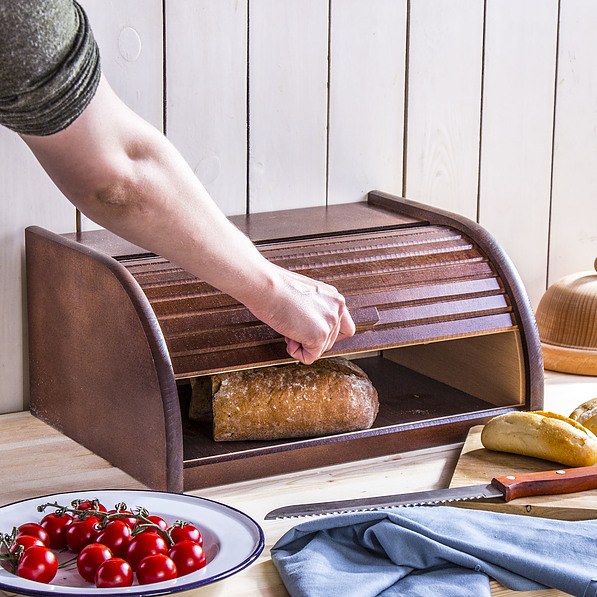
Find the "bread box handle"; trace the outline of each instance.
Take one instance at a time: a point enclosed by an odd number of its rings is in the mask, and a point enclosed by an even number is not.
[[[377,307],[374,306],[370,307],[366,307],[354,310],[351,310],[351,315],[355,324],[357,332],[367,331],[373,328],[380,320],[379,313]]]

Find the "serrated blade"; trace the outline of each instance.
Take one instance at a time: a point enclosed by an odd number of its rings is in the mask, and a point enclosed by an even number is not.
[[[271,511],[265,516],[266,520],[285,518],[300,517],[353,512],[372,511],[389,508],[422,505],[442,505],[460,501],[464,501],[503,498],[503,492],[490,484],[481,484],[481,485],[432,490],[411,493],[325,502],[290,505]]]

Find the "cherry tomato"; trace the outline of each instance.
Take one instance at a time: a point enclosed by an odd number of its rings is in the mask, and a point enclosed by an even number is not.
[[[94,581],[97,570],[102,563],[112,558],[113,555],[110,549],[106,546],[99,543],[91,543],[82,549],[77,558],[77,568],[80,575],[86,580],[90,582]]]
[[[133,514],[133,513],[127,510],[117,510],[113,509],[108,511],[109,514],[130,515],[129,517],[124,516],[121,518],[116,519],[118,520],[122,520],[132,529],[138,522],[137,518]]]
[[[17,552],[19,546],[23,546],[23,551],[34,545],[46,547],[42,541],[39,538],[28,535],[21,535],[17,536],[13,545],[11,546],[10,551],[13,554]]]
[[[100,503],[94,504],[92,500],[73,500],[73,507],[85,511],[90,510],[94,510],[102,512],[107,512],[106,507]],[[89,516],[82,514],[74,515],[75,520],[84,520]]]
[[[96,542],[106,545],[112,552],[115,557],[125,557],[128,547],[132,538],[132,532],[130,527],[124,520],[118,519],[114,519],[108,523],[104,529],[100,530],[96,537]]]
[[[174,543],[178,543],[187,540],[193,541],[201,546],[203,545],[203,539],[199,530],[191,524],[184,523],[181,525],[174,525],[169,529],[170,535]]]
[[[150,555],[161,554],[166,554],[168,551],[168,547],[164,538],[157,533],[147,531],[132,538],[127,551],[126,559],[130,564],[135,572],[141,560]]]
[[[164,554],[156,554],[147,556],[141,560],[136,571],[138,581],[141,585],[159,582],[173,579],[177,577],[177,570],[176,565],[171,558]]]
[[[42,541],[46,547],[50,547],[50,537],[47,531],[40,525],[36,523],[26,523],[19,526],[17,532],[17,536],[22,535],[26,535],[36,537]]]
[[[155,515],[148,515],[150,516],[145,517],[154,524],[155,524],[160,528],[163,530],[167,530],[168,529],[168,525],[164,519],[159,516]],[[138,521],[137,526],[141,526],[146,523],[142,521]],[[151,531],[151,528],[146,530]]]
[[[94,510],[102,512],[106,512],[107,511],[104,505],[100,503],[94,504],[94,500],[81,500],[75,502],[77,509],[82,510]]]
[[[56,549],[63,549],[66,545],[66,537],[65,533],[66,529],[73,521],[73,517],[66,513],[61,514],[51,513],[43,517],[39,524],[46,530],[50,538],[50,547]]]
[[[133,571],[128,562],[120,558],[112,558],[102,563],[96,571],[95,580],[96,587],[101,588],[127,587],[132,585],[133,581]]]
[[[190,540],[186,540],[175,544],[169,550],[168,555],[174,562],[178,572],[178,576],[183,576],[199,569],[206,565],[206,557],[202,547],[198,544]]]
[[[39,582],[48,583],[54,578],[58,569],[58,561],[55,554],[49,548],[35,545],[28,548],[23,554],[19,561],[16,574],[20,577]]]
[[[66,544],[71,552],[78,553],[87,545],[94,542],[97,534],[97,530],[96,525],[100,520],[96,517],[91,516],[83,520],[75,521],[68,526],[65,531],[66,539]]]

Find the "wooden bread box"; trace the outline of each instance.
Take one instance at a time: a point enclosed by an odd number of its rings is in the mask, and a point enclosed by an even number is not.
[[[290,362],[283,338],[258,320],[240,304],[157,255],[130,244],[105,230],[59,235],[35,226],[26,229],[26,246],[29,334],[30,412],[152,488],[175,492],[462,441],[470,428],[511,409],[541,409],[543,400],[543,370],[539,337],[527,295],[509,259],[484,228],[463,217],[379,192],[371,192],[366,202],[237,216],[230,218],[270,261],[334,285],[344,294],[358,329],[354,337],[337,343],[328,354],[348,356],[367,372],[379,394],[380,410],[372,429],[324,437],[270,441],[215,442],[207,426],[188,420],[189,380],[198,376]]]

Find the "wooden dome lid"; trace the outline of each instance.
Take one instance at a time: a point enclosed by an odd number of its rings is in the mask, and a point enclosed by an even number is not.
[[[568,373],[588,375],[597,375],[597,272],[586,271],[566,276],[550,286],[542,298],[536,312],[536,316],[543,352],[545,368]],[[594,266],[597,271],[597,258]]]

